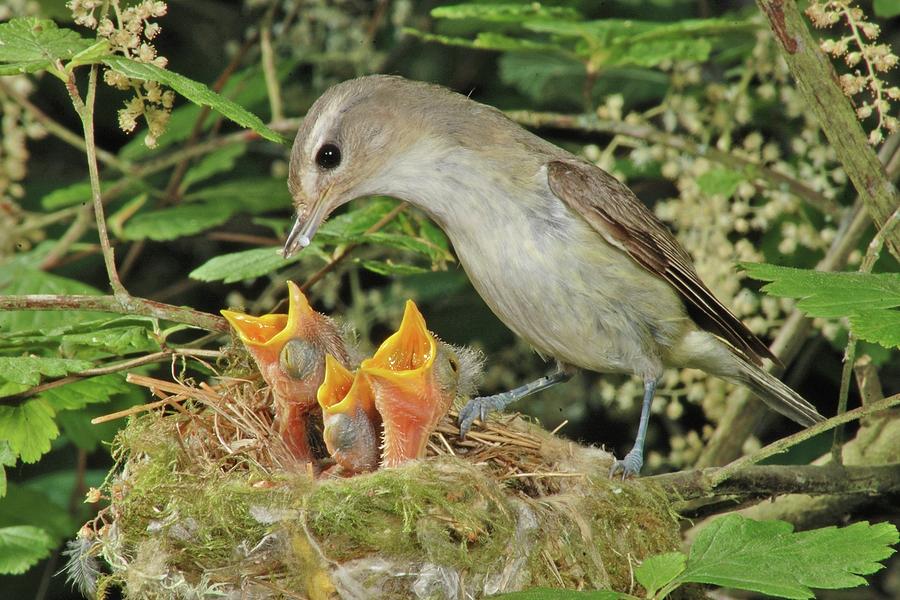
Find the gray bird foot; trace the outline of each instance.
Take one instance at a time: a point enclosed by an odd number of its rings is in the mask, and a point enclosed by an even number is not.
[[[629,475],[637,476],[642,468],[643,462],[642,449],[634,448],[621,460],[615,460],[610,470],[610,477],[614,477],[621,469],[623,481]]]
[[[508,404],[517,399],[511,392],[504,392],[495,395],[475,398],[470,400],[460,411],[458,418],[461,439],[465,437],[475,420],[479,419],[484,422],[488,414],[492,412],[501,410]]]

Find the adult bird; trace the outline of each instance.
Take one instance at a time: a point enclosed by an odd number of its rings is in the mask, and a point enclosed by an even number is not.
[[[633,448],[611,470],[637,475],[643,463],[643,447],[654,391],[665,367],[694,367],[749,388],[771,408],[806,426],[824,418],[802,397],[761,368],[763,358],[777,359],[712,293],[700,279],[689,256],[664,225],[619,181],[599,168],[525,130],[497,110],[441,87],[394,76],[374,75],[344,82],[331,87],[313,104],[297,134],[291,154],[288,183],[296,209],[296,220],[284,247],[286,257],[307,246],[325,217],[344,203],[363,196],[386,195],[406,200],[424,211],[445,231],[476,290],[500,319],[542,355],[557,360],[557,371],[506,393],[472,400],[459,415],[463,436],[475,418],[570,377],[575,368],[636,375],[643,380],[644,394],[638,431]]]

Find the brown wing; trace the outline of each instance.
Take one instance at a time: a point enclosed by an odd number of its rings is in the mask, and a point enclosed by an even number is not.
[[[555,160],[547,164],[550,190],[567,205],[576,211],[611,244],[623,250],[648,271],[659,276],[673,286],[685,301],[688,312],[699,326],[725,339],[749,359],[760,365],[762,356],[779,362],[764,343],[760,340],[716,298],[700,279],[693,266],[691,258],[666,227],[626,186],[601,169],[584,162]]]

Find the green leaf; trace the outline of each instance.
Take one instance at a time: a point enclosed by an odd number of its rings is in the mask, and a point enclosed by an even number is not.
[[[51,68],[55,60],[68,60],[92,45],[91,41],[83,38],[75,31],[67,29],[59,29],[52,20],[33,17],[14,18],[6,23],[0,24],[0,75],[11,75],[34,72]]]
[[[684,570],[687,558],[682,552],[671,552],[646,558],[634,571],[635,578],[645,588],[648,597],[655,595],[657,591],[669,583]]]
[[[872,525],[864,521],[843,528],[829,527],[796,533],[791,524],[781,521],[756,521],[733,514],[714,521],[701,532],[691,549],[685,569],[676,579],[680,582],[703,583],[737,588],[785,598],[805,599],[814,597],[811,588],[839,589],[859,586],[867,583],[861,575],[871,574],[884,567],[880,562],[895,552],[890,546],[900,541],[896,527],[888,523]]]
[[[576,591],[555,589],[539,588],[530,589],[530,590],[490,596],[491,599],[504,600],[622,600],[635,598],[626,594],[612,591]]]
[[[68,356],[78,355],[85,359],[99,357],[94,355],[120,355],[141,352],[155,352],[160,350],[159,342],[144,325],[102,328],[88,333],[67,335],[62,337],[60,346],[62,353]],[[89,352],[92,356],[86,356]]]
[[[874,0],[873,6],[875,15],[883,19],[888,19],[900,15],[900,0]]]
[[[580,14],[574,9],[566,7],[546,7],[537,2],[522,4],[505,3],[491,4],[463,4],[437,7],[431,10],[431,17],[438,19],[477,19],[485,21],[505,22],[520,22],[527,19],[541,18],[574,20],[580,18]]]
[[[501,81],[516,88],[534,100],[543,101],[557,97],[571,96],[571,89],[582,89],[586,76],[586,70],[583,62],[557,54],[541,52],[509,52],[500,57],[498,65]]]
[[[268,178],[245,178],[199,189],[185,196],[185,203],[169,208],[139,213],[129,220],[122,229],[122,236],[129,240],[146,239],[164,241],[195,234],[223,224],[236,214],[241,213],[255,214],[290,206],[290,195],[284,182]]]
[[[849,317],[851,329],[859,338],[888,347],[900,347],[900,273],[869,274],[852,272],[824,272],[757,263],[742,263],[741,265],[752,278],[770,282],[761,289],[772,296],[798,298],[797,307],[809,316],[828,318]]]
[[[30,478],[28,484],[22,484],[10,483],[8,496],[0,502],[0,527],[20,525],[27,525],[39,527],[44,530],[56,543],[70,536],[77,526],[74,517],[66,510],[67,500],[61,504],[39,486],[34,484],[34,480]]]
[[[333,243],[354,243],[360,241],[360,237],[370,228],[380,221],[397,205],[396,201],[383,198],[378,198],[364,202],[358,207],[336,216],[331,217],[320,228],[316,238],[320,237],[325,241]]]
[[[208,106],[227,118],[242,126],[253,130],[265,139],[286,145],[291,142],[265,125],[261,119],[233,101],[213,91],[203,84],[183,76],[148,63],[143,63],[118,56],[104,58],[103,62],[112,69],[132,79],[156,81],[171,88],[194,103]]]
[[[83,360],[52,358],[32,356],[22,356],[20,357],[0,357],[0,396],[14,394],[28,389],[40,383],[42,376],[59,377],[92,367],[92,363]]]
[[[49,389],[41,393],[39,397],[46,400],[55,411],[78,409],[93,403],[106,403],[112,395],[129,391],[131,387],[126,384],[124,375],[118,373],[82,379],[61,386]]]
[[[189,277],[202,281],[222,281],[227,284],[263,276],[295,262],[300,259],[300,254],[287,260],[282,257],[280,248],[271,248],[259,248],[222,255],[213,258],[191,272]]]
[[[93,418],[129,408],[136,405],[144,403],[145,399],[143,393],[133,385],[129,390],[111,397],[109,402],[102,404],[92,404],[78,410],[65,410],[57,413],[57,422],[64,435],[79,448],[89,452],[95,451],[102,442],[111,442],[120,428],[125,425],[125,419],[94,424],[90,423]]]
[[[729,169],[721,168],[716,168],[704,173],[697,178],[697,183],[700,189],[704,194],[711,195],[720,195],[727,198],[732,196],[741,182],[745,180],[745,176],[741,173]]]
[[[246,144],[233,144],[235,145],[226,146],[212,153],[205,156],[195,165],[188,170],[184,177],[182,185],[186,189],[195,184],[205,180],[219,173],[232,170],[237,159],[245,153],[247,147]]]
[[[7,481],[5,467],[15,466],[16,461],[16,456],[10,447],[8,442],[4,440],[0,440],[0,499],[7,495]]]
[[[59,432],[53,418],[54,412],[48,402],[42,399],[31,399],[18,406],[0,406],[0,439],[5,439],[13,452],[19,456],[24,463],[35,463],[42,455],[49,451],[51,446],[50,442],[58,436]]]
[[[19,574],[23,573],[49,555],[55,544],[44,530],[31,526],[13,526],[11,527],[0,528],[0,574]]]
[[[556,52],[570,54],[566,49],[556,44],[535,41],[527,39],[512,37],[504,34],[489,32],[479,33],[474,40],[472,39],[428,33],[410,28],[404,28],[403,32],[428,42],[439,43],[443,45],[456,46],[483,50],[504,51]]]

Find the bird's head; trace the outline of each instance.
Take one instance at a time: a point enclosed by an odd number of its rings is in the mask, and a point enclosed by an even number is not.
[[[466,97],[443,87],[393,76],[374,75],[347,81],[331,87],[313,104],[295,138],[290,158],[288,184],[296,211],[296,219],[283,250],[284,257],[290,257],[308,245],[322,222],[337,208],[353,199],[374,195],[389,195],[415,204],[433,216],[439,216],[444,208],[440,204],[451,199],[463,184],[479,175],[508,177],[507,165],[494,165],[512,146],[509,137],[519,129],[495,109],[472,101]]]

